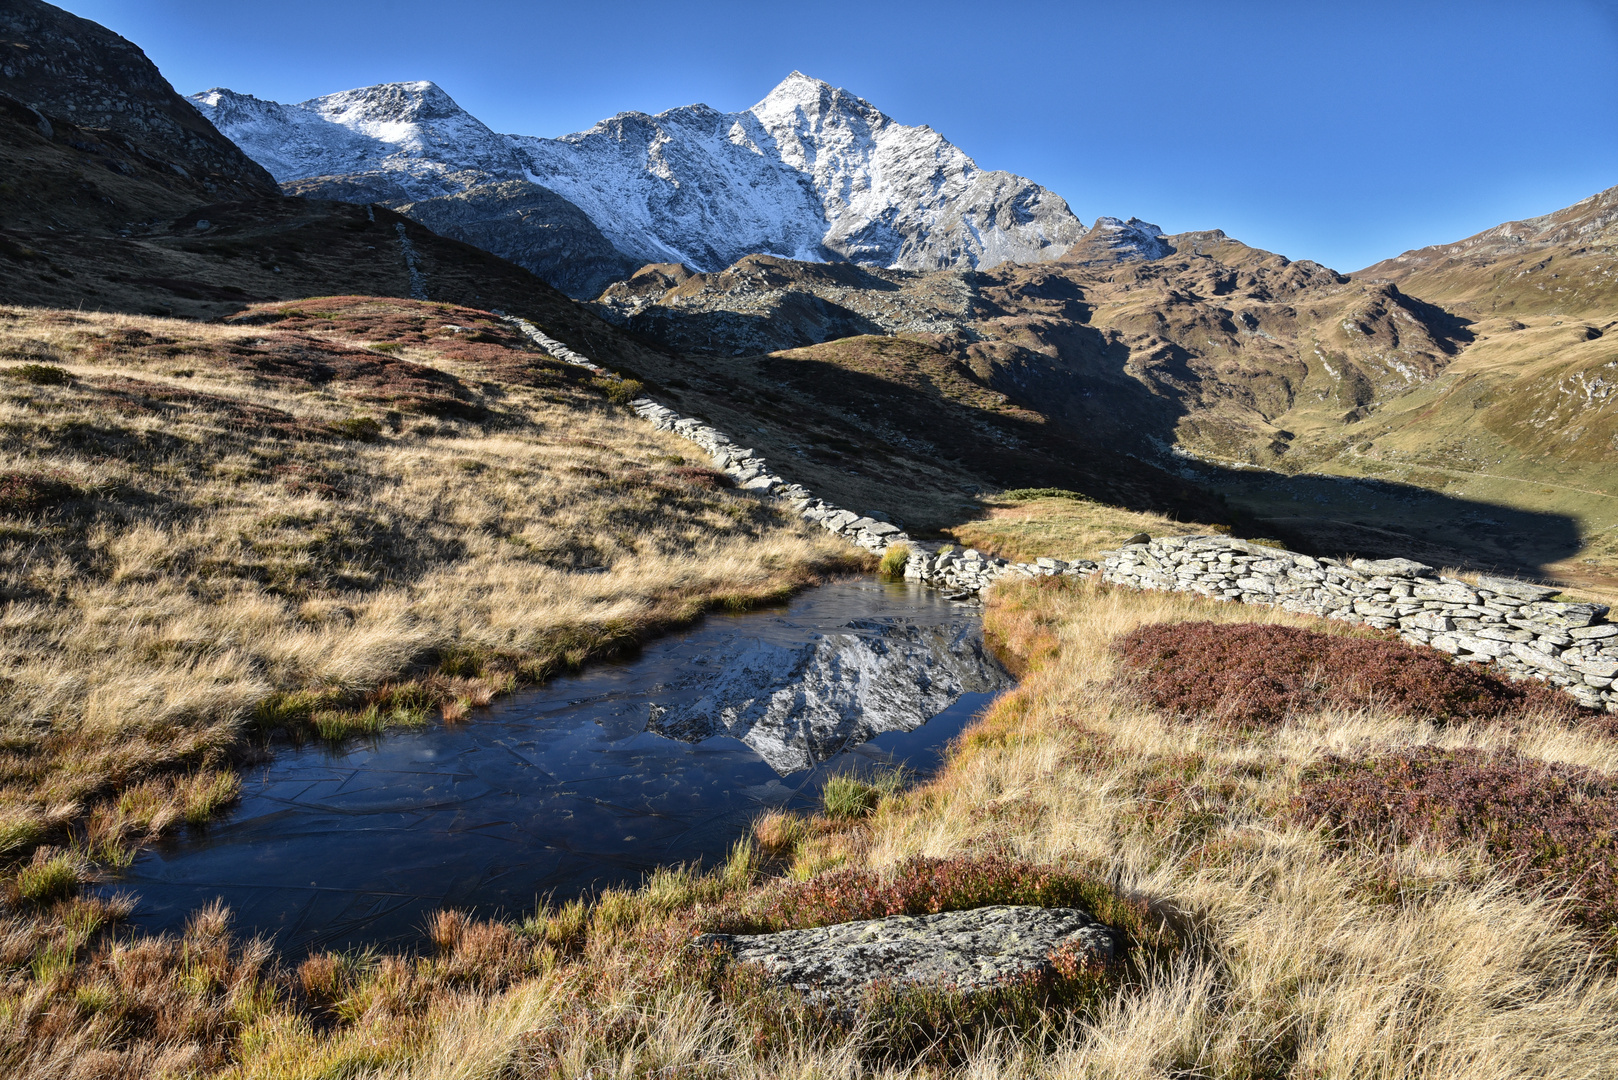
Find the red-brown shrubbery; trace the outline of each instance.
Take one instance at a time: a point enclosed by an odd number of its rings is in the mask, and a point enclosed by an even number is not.
[[[58,477],[29,472],[2,472],[0,476],[0,516],[32,516],[44,513],[77,496],[80,492],[74,485]]]
[[[718,993],[755,1032],[754,1045],[762,1047],[794,1034],[793,1028],[819,1032],[818,1038],[842,1038],[845,1031],[854,1035],[850,1048],[868,1062],[883,1064],[953,1064],[990,1030],[1039,1041],[1049,1035],[1055,1023],[1084,1016],[1115,996],[1132,972],[1167,958],[1178,944],[1143,902],[1122,898],[1099,879],[1060,868],[993,855],[942,859],[914,856],[884,874],[864,869],[841,869],[801,882],[773,881],[698,919],[704,929],[725,933],[762,933],[898,915],[919,915],[1005,904],[1079,908],[1118,931],[1127,959],[1106,965],[1078,948],[1056,950],[1043,968],[979,989],[878,982],[848,1001],[817,1005],[796,998],[748,966],[714,968],[713,982]]]
[[[1536,707],[1570,720],[1585,713],[1572,700],[1543,684],[1509,682],[1479,667],[1457,665],[1441,652],[1394,641],[1340,636],[1278,625],[1183,622],[1146,625],[1120,638],[1114,646],[1123,679],[1154,707],[1185,716],[1209,717],[1231,726],[1280,724],[1292,710],[1375,705],[1439,721],[1490,719]]]
[[[734,486],[730,477],[720,471],[700,466],[678,466],[669,470],[671,474],[693,485],[716,490]]]
[[[1293,808],[1298,819],[1310,824],[1324,822],[1347,837],[1367,839],[1388,850],[1418,840],[1448,845],[1479,843],[1506,873],[1521,884],[1576,895],[1575,917],[1590,927],[1610,931],[1618,921],[1618,782],[1580,767],[1524,759],[1515,755],[1492,757],[1478,750],[1451,750],[1423,747],[1375,758],[1353,760],[1334,757],[1307,772]]]

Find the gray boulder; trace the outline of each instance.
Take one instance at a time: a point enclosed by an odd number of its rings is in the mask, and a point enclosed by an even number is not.
[[[919,916],[898,916],[761,935],[701,935],[696,945],[723,948],[737,960],[760,964],[774,979],[809,995],[848,998],[876,982],[945,985],[960,989],[983,988],[1009,978],[1047,969],[1051,952],[1071,945],[1105,962],[1118,956],[1122,947],[1115,932],[1080,909],[1021,906],[994,906],[971,910]]]

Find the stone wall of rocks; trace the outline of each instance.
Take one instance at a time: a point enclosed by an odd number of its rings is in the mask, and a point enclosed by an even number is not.
[[[1192,592],[1218,599],[1276,605],[1289,610],[1396,630],[1402,639],[1446,651],[1462,661],[1494,664],[1512,678],[1540,678],[1564,689],[1584,704],[1618,713],[1618,626],[1607,621],[1608,607],[1600,604],[1554,602],[1557,589],[1486,575],[1471,583],[1436,573],[1432,567],[1406,559],[1340,561],[1309,556],[1223,537],[1182,536],[1129,545],[1104,557],[1101,577],[1109,582],[1140,588]]]
[[[1554,602],[1555,589],[1497,577],[1480,577],[1475,584],[1437,574],[1431,566],[1404,559],[1338,561],[1217,536],[1167,537],[1129,545],[1105,555],[1103,563],[1042,558],[1032,563],[1016,563],[968,549],[915,540],[876,513],[861,514],[832,505],[772,472],[763,458],[700,420],[686,418],[646,397],[629,403],[632,409],[659,429],[673,431],[702,448],[738,488],[787,503],[798,515],[878,555],[901,543],[908,552],[903,575],[963,599],[977,595],[1000,578],[1100,574],[1105,581],[1137,588],[1192,592],[1221,600],[1277,605],[1289,610],[1395,630],[1403,639],[1443,650],[1466,662],[1492,663],[1512,678],[1540,678],[1563,688],[1584,704],[1618,713],[1618,625],[1608,622],[1606,605]],[[550,355],[612,379],[618,377],[519,318],[508,319]]]

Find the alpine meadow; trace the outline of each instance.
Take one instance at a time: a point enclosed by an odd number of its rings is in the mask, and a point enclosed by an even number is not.
[[[1057,74],[1043,45],[1014,59],[978,10],[873,8],[865,30],[785,12],[620,12],[612,35],[572,33],[603,13],[491,1],[453,21],[356,0],[327,7],[318,43],[227,11],[82,5],[151,47],[43,0],[0,0],[0,1072],[20,1080],[183,1077],[522,1080],[765,1078],[1500,1080],[1618,1076],[1618,307],[1618,187],[1491,226],[1476,192],[1585,176],[1553,154],[1527,169],[1541,133],[1444,159],[1454,204],[1375,225],[1415,246],[1351,273],[1240,241],[1186,208],[1230,204],[1226,223],[1273,211],[1268,247],[1305,204],[1351,233],[1376,196],[1433,175],[1389,101],[1458,146],[1496,94],[1598,97],[1603,84],[1574,11],[1407,13],[1457,43],[1428,73],[1378,67],[1405,46],[1337,34],[1337,12],[1180,11],[1158,22],[1115,4],[1025,12],[1093,54],[1123,34],[1183,97],[1193,85],[1171,59],[1200,25],[1231,85],[1203,84],[1281,194],[1228,202],[1239,183],[1157,88],[1107,89],[1118,56]],[[761,56],[782,78],[751,107],[622,111],[573,134],[500,133],[508,119],[754,80]],[[1480,54],[1464,87],[1438,85],[1482,30],[1526,43],[1567,39],[1566,72],[1532,87]],[[1359,88],[1258,110],[1248,79],[1304,56]],[[985,156],[804,70],[917,96]],[[1074,212],[1132,183],[1143,218]],[[1156,130],[1149,156],[1112,150],[1141,116]],[[1051,186],[977,162],[1046,162]],[[1314,161],[1300,108],[1339,142]],[[1401,163],[1372,179],[1340,149]],[[1359,146],[1358,115],[1387,130],[1387,147]],[[1593,134],[1568,160],[1605,163]],[[1421,247],[1462,219],[1475,235]],[[504,59],[539,40],[545,63]],[[635,68],[655,45],[659,84]]]

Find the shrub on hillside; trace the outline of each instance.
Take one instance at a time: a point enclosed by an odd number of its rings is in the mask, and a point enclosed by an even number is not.
[[[592,378],[591,384],[615,405],[627,405],[630,401],[640,397],[644,389],[643,384],[638,380],[613,376]]]
[[[1150,624],[1123,636],[1114,644],[1122,679],[1154,707],[1185,716],[1208,717],[1231,726],[1280,724],[1293,710],[1377,706],[1441,721],[1489,719],[1535,707],[1570,720],[1584,713],[1572,700],[1541,683],[1513,683],[1478,667],[1457,665],[1438,651],[1387,640],[1337,636],[1299,628],[1273,625],[1188,622]]]
[[[345,438],[365,442],[374,442],[380,440],[382,433],[382,425],[372,417],[350,417],[332,424],[333,429]]]
[[[33,385],[63,385],[72,381],[72,374],[60,366],[36,363],[27,363],[7,368],[3,372],[10,378]]]
[[[31,472],[0,472],[0,516],[20,517],[37,515],[53,509],[80,493],[73,484],[55,477]]]
[[[1577,766],[1526,759],[1511,754],[1493,757],[1474,749],[1450,750],[1422,747],[1375,758],[1354,760],[1332,757],[1306,773],[1292,810],[1305,824],[1325,823],[1348,838],[1368,840],[1389,851],[1417,840],[1444,845],[1481,844],[1494,863],[1519,884],[1576,896],[1575,918],[1592,928],[1610,930],[1618,923],[1618,782]]]
[[[671,474],[691,484],[716,490],[735,486],[731,478],[722,472],[701,466],[681,465],[670,470]]]
[[[1061,498],[1083,502],[1093,502],[1091,498],[1081,493],[1066,489],[1051,487],[1042,488],[1026,488],[1010,489],[1003,492],[1001,498],[1010,501],[1029,501],[1046,498]]]

